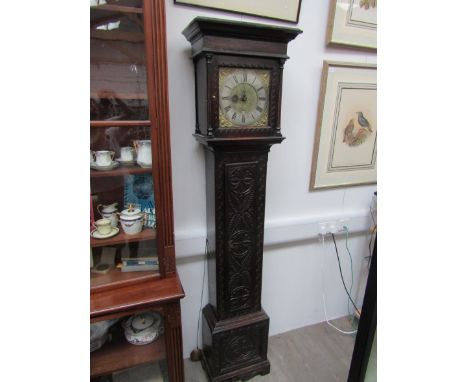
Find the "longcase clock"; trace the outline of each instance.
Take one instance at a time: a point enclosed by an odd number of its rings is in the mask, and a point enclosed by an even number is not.
[[[203,365],[211,381],[246,379],[256,375],[269,373],[270,365],[267,356],[269,318],[261,306],[261,293],[266,176],[268,153],[271,146],[284,140],[280,129],[282,73],[287,56],[287,44],[302,32],[297,29],[197,17],[182,32],[192,46],[192,56],[195,68],[196,90],[196,117],[195,138],[205,147],[208,247],[209,303],[203,308]]]

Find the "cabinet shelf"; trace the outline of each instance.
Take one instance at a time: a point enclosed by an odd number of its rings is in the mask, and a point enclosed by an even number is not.
[[[90,354],[91,376],[96,377],[109,374],[113,372],[121,370],[135,366],[162,360],[166,358],[165,340],[164,335],[158,338],[155,342],[145,345],[133,345],[127,342],[122,332],[122,329],[118,328],[111,341],[107,343],[100,349]]]
[[[104,11],[110,11],[124,13],[134,13],[141,14],[143,13],[143,9],[139,7],[124,6],[111,4],[100,4],[102,5],[91,6],[91,11],[97,11],[95,10]]]
[[[139,283],[159,279],[160,277],[158,271],[150,271],[128,272],[122,272],[119,268],[115,268],[104,274],[99,274],[91,273],[90,279],[91,285],[90,290],[91,294],[105,291],[106,290],[114,289]]]
[[[147,309],[159,304],[163,304],[178,301],[185,296],[179,277],[176,272],[175,275],[162,278],[156,276],[149,281],[127,285],[117,289],[111,289],[96,293],[90,294],[90,319],[94,322],[104,319],[110,319],[123,315],[121,313]]]
[[[90,244],[92,248],[106,246],[110,246],[129,243],[136,242],[151,240],[155,239],[157,234],[155,229],[147,228],[143,229],[139,234],[129,235],[124,232],[121,227],[119,234],[113,237],[106,239],[98,239],[90,238]]]
[[[90,128],[111,127],[117,126],[122,127],[147,126],[151,126],[151,121],[147,120],[140,120],[142,121],[134,120],[100,120],[102,121],[96,120],[94,120],[90,122]]]
[[[152,173],[152,168],[144,168],[137,166],[131,167],[117,167],[116,169],[105,171],[100,171],[91,169],[90,174],[91,178],[95,178],[115,176],[122,176],[136,174],[141,174]]]

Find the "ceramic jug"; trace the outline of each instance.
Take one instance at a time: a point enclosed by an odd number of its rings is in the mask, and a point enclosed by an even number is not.
[[[152,163],[151,146],[151,140],[139,140],[134,142],[135,149],[137,153],[137,162],[140,166],[145,167],[151,167]]]
[[[117,227],[118,223],[117,208],[118,203],[116,202],[108,205],[104,205],[100,204],[97,207],[98,212],[101,214],[102,218],[110,219],[112,227]]]

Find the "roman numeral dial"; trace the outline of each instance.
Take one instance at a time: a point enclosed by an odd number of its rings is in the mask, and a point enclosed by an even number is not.
[[[268,117],[270,90],[270,71],[262,69],[248,69],[224,67],[219,67],[219,126],[223,128],[236,127],[264,127],[268,126]]]

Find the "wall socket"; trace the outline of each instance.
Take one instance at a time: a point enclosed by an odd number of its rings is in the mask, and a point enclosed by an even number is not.
[[[349,225],[350,219],[344,218],[343,219],[333,220],[321,222],[318,223],[319,229],[319,233],[322,235],[333,233],[333,234],[345,232],[345,226],[347,226],[349,231]]]

